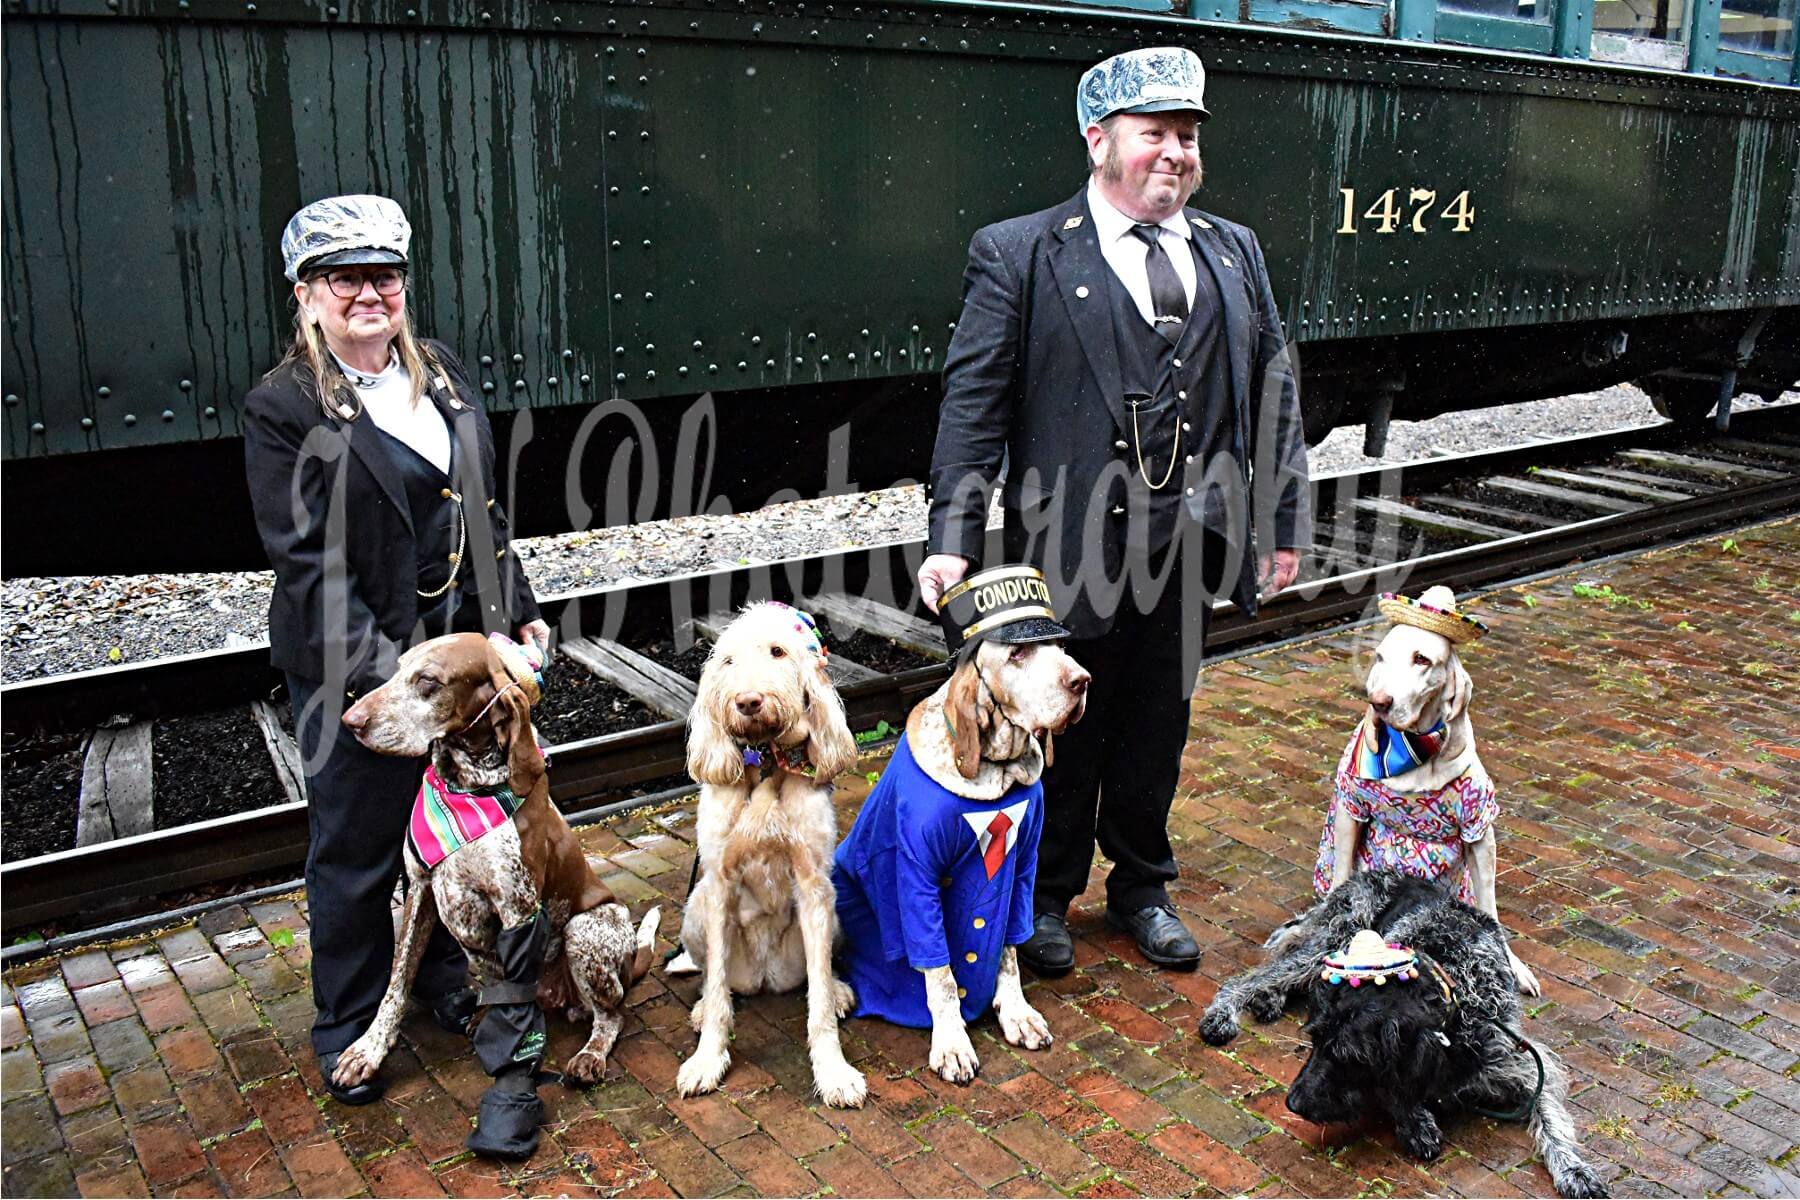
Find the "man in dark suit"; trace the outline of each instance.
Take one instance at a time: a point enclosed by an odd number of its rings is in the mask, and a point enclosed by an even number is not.
[[[1207,116],[1201,60],[1180,48],[1149,48],[1112,57],[1084,74],[1078,92],[1078,116],[1089,151],[1089,185],[1060,206],[982,228],[971,241],[961,316],[951,343],[930,483],[929,555],[918,574],[928,605],[979,561],[1029,561],[1044,570],[1073,639],[1068,649],[1092,673],[1087,720],[1057,739],[1054,765],[1044,775],[1047,815],[1040,852],[1034,933],[1018,955],[1041,974],[1060,974],[1074,964],[1065,912],[1086,885],[1096,839],[1113,866],[1107,878],[1107,920],[1132,935],[1148,960],[1170,968],[1193,969],[1200,954],[1166,892],[1178,871],[1166,829],[1212,597],[1224,593],[1246,610],[1293,580],[1310,525],[1305,444],[1285,339],[1258,242],[1249,228],[1183,206],[1201,179],[1196,128]],[[1003,469],[1004,529],[992,547],[986,531],[990,494]]]

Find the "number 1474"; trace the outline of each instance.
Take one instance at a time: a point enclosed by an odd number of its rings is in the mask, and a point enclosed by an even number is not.
[[[1358,216],[1356,189],[1340,187],[1341,221],[1336,231],[1339,235],[1359,233],[1359,222],[1373,223],[1375,233],[1393,234],[1405,223],[1412,233],[1421,234],[1428,232],[1425,222],[1430,216],[1452,223],[1452,233],[1468,233],[1475,222],[1476,212],[1467,189],[1460,192],[1437,212],[1432,212],[1440,194],[1435,190],[1415,187],[1407,189],[1405,202],[1401,200],[1401,188],[1390,188],[1380,194],[1370,206]]]

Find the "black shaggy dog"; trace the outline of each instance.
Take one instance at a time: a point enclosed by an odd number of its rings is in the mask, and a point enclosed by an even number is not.
[[[1350,1123],[1383,1116],[1391,1120],[1402,1148],[1419,1159],[1435,1159],[1443,1148],[1438,1119],[1469,1109],[1529,1117],[1531,1132],[1560,1196],[1604,1197],[1606,1184],[1582,1158],[1565,1103],[1567,1078],[1552,1052],[1535,1046],[1544,1068],[1540,1095],[1537,1060],[1503,1030],[1520,1030],[1522,1016],[1503,931],[1495,921],[1424,881],[1394,872],[1359,872],[1320,903],[1271,937],[1269,961],[1226,982],[1206,1012],[1198,1030],[1209,1044],[1223,1046],[1239,1033],[1238,1016],[1244,1008],[1265,1023],[1279,1018],[1291,997],[1306,996],[1311,1054],[1287,1095],[1287,1107],[1315,1124]],[[1435,960],[1448,977],[1450,1000],[1422,955],[1420,979],[1383,986],[1331,984],[1321,978],[1322,958],[1344,948],[1360,929],[1372,929]]]

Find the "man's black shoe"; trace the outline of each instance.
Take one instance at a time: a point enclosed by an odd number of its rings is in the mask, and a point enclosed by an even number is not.
[[[1053,977],[1065,974],[1074,966],[1073,946],[1064,918],[1048,913],[1037,913],[1034,922],[1034,932],[1028,940],[1017,947],[1017,958],[1040,977]]]
[[[1177,916],[1172,905],[1149,906],[1129,914],[1120,913],[1109,906],[1105,912],[1108,924],[1131,935],[1146,958],[1156,965],[1179,970],[1194,970],[1197,966],[1201,952],[1192,936]]]
[[[379,1099],[385,1090],[385,1082],[377,1075],[353,1087],[343,1087],[334,1082],[333,1078],[342,1050],[318,1055],[317,1059],[324,1086],[329,1095],[341,1103],[350,1106],[367,1105]]]
[[[415,997],[416,1001],[428,1009],[439,1027],[450,1033],[465,1036],[469,1035],[472,1023],[479,1009],[478,991],[471,987],[464,987],[434,998]]]

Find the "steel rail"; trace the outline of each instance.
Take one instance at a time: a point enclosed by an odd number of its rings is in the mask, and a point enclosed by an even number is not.
[[[1412,590],[1442,582],[1466,589],[1628,549],[1646,548],[1709,529],[1800,510],[1800,474],[1619,514],[1614,514],[1305,583],[1268,602],[1254,618],[1220,601],[1208,645],[1208,658],[1307,627],[1366,615],[1377,592],[1404,586]],[[7,934],[81,914],[104,912],[173,892],[296,867],[304,862],[308,835],[305,805],[290,804],[0,865],[0,930]],[[872,583],[908,581],[924,553],[923,542],[907,541],[819,558],[800,558],[556,597],[542,603],[549,619],[565,631],[602,627],[664,637],[687,616],[712,612],[763,596],[790,599],[839,588],[859,590]],[[552,798],[564,811],[576,811],[638,782],[681,773],[685,767],[685,724],[666,721],[553,747]],[[44,702],[59,679],[80,689],[73,703],[80,708],[150,695],[150,689],[202,677],[230,684],[230,668],[268,672],[263,646],[143,664],[129,683],[102,686],[75,675],[11,685],[5,693],[9,722],[16,716],[14,695]],[[840,688],[852,727],[867,728],[882,720],[898,724],[913,704],[939,686],[948,669],[938,664]],[[1409,493],[1470,475],[1563,458],[1567,442],[1407,463]],[[1584,455],[1653,442],[1640,431],[1579,439]],[[1739,432],[1771,432],[1775,422],[1748,431],[1741,415]],[[645,611],[654,593],[662,620]],[[1781,428],[1792,427],[1792,412],[1782,414]]]

